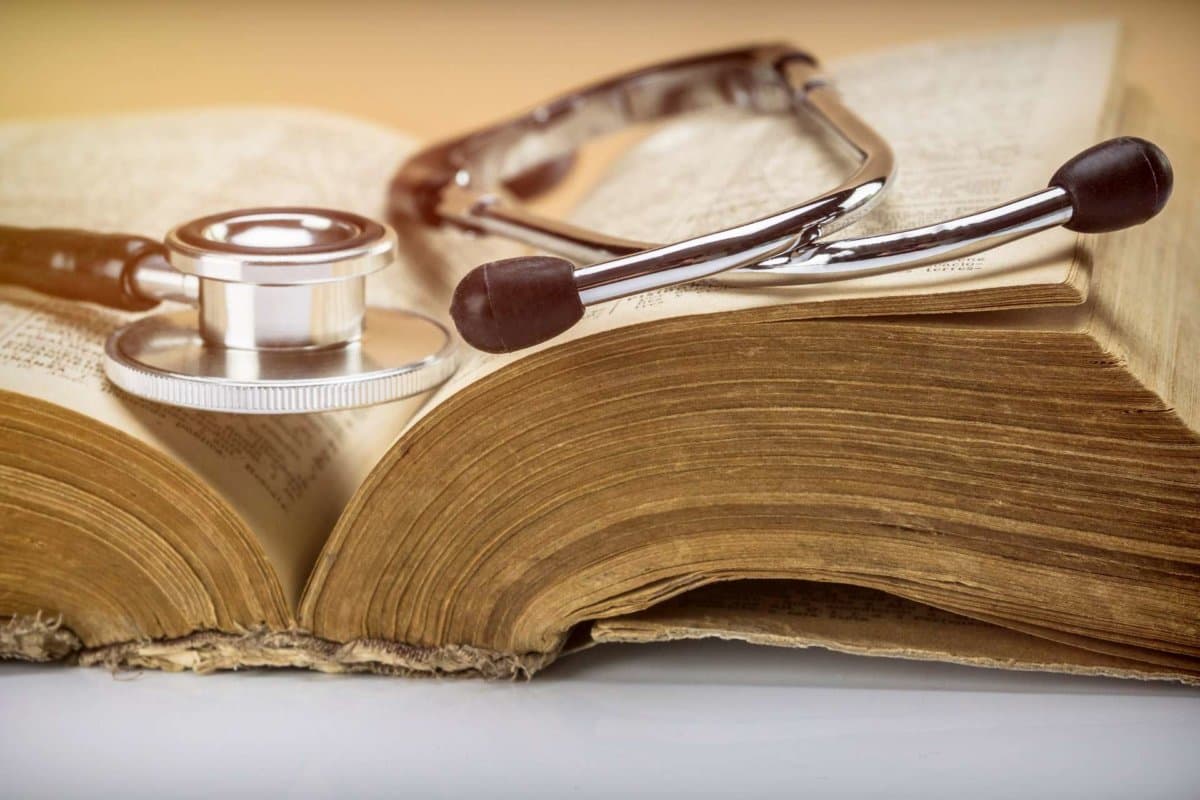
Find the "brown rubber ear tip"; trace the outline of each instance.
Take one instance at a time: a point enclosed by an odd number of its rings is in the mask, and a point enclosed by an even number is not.
[[[456,287],[450,309],[451,316],[462,338],[473,347],[489,353],[508,353],[547,341],[570,328],[582,317],[584,309],[574,282],[574,265],[563,259],[544,255],[506,259],[487,263],[473,269]]]
[[[1083,233],[1110,232],[1144,223],[1161,211],[1172,193],[1173,171],[1167,156],[1154,143],[1135,137],[1120,137],[1094,145],[1068,161],[1052,177],[1049,185],[1061,187],[1070,197],[1073,209],[1072,219],[1063,226],[1070,230]]]

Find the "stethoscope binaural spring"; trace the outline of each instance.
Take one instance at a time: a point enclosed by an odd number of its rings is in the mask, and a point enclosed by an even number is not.
[[[826,237],[866,213],[891,185],[896,165],[888,143],[847,108],[811,56],[786,45],[766,45],[708,54],[641,69],[571,92],[510,120],[425,149],[404,163],[391,183],[389,213],[392,222],[504,236],[556,255],[531,255],[484,264],[469,272],[455,290],[449,313],[464,341],[481,350],[506,353],[548,341],[577,323],[589,305],[698,280],[724,286],[772,286],[840,280],[903,270],[980,251],[1056,226],[1087,233],[1111,231],[1145,222],[1163,209],[1172,189],[1171,165],[1155,144],[1126,136],[1087,149],[1058,169],[1046,188],[989,210],[905,231],[836,241]],[[132,394],[173,405],[241,413],[313,412],[383,402],[429,390],[454,371],[453,338],[435,321],[418,313],[366,307],[365,278],[394,260],[396,236],[390,227],[353,214],[309,208],[266,208],[219,213],[177,227],[160,244],[144,237],[0,226],[0,281],[129,310],[146,310],[166,298],[198,306],[198,310],[148,316],[115,331],[106,344],[105,371],[111,381]],[[772,114],[810,113],[848,143],[861,159],[857,170],[837,187],[815,198],[740,225],[666,245],[622,239],[538,216],[519,204],[563,180],[582,141],[622,127],[721,104]]]
[[[896,165],[888,143],[844,105],[813,57],[787,45],[764,45],[697,56],[643,69],[569,93],[510,120],[426,149],[405,163],[391,185],[392,222],[406,220],[510,237],[557,256],[528,256],[489,263],[476,268],[458,284],[450,311],[461,336],[474,347],[490,352],[511,352],[552,339],[580,320],[586,306],[696,280],[722,286],[775,286],[840,280],[899,271],[974,253],[1059,225],[1084,233],[1111,231],[1145,222],[1160,211],[1171,194],[1172,170],[1160,148],[1139,138],[1123,137],[1098,144],[1065,163],[1042,190],[997,207],[963,217],[896,233],[831,241],[826,237],[868,212],[892,183]],[[839,186],[813,199],[741,225],[665,245],[621,239],[535,215],[517,202],[541,193],[558,183],[570,169],[573,152],[583,140],[627,125],[661,119],[703,107],[723,104],[763,113],[810,113],[847,143],[861,157],[858,169]]]

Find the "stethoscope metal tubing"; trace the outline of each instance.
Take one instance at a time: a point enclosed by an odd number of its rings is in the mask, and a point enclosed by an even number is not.
[[[981,212],[904,231],[828,242],[817,242],[808,247],[800,247],[778,258],[764,261],[755,266],[730,272],[711,282],[726,286],[766,287],[826,282],[901,271],[971,255],[1028,235],[1065,224],[1071,220],[1073,211],[1069,195],[1061,188],[1053,186],[1039,192]]]
[[[700,282],[716,285],[739,287],[767,287],[819,283],[902,271],[965,256],[1071,221],[1072,207],[1068,194],[1058,186],[1049,188],[989,210],[909,230],[880,235],[835,241],[783,245],[776,256],[768,255],[770,246],[705,261],[700,267],[716,275]],[[636,255],[576,270],[576,282],[583,305],[591,305],[652,290],[697,281],[687,266],[671,272],[661,268],[642,275],[630,275],[599,285],[586,281],[590,270],[610,275]]]
[[[560,221],[545,219],[490,196],[482,196],[464,187],[446,187],[439,210],[444,217],[476,230],[505,236],[576,260],[601,261],[576,269],[575,284],[584,305],[591,305],[658,288],[697,281],[756,264],[810,243],[815,231],[831,231],[850,224],[871,209],[887,188],[895,170],[893,153],[883,138],[844,106],[835,90],[820,77],[810,77],[794,99],[796,106],[805,108],[856,151],[863,160],[858,169],[836,188],[812,200],[761,219],[677,243],[657,245],[600,235]]]
[[[825,242],[816,237],[843,226],[868,210],[882,195],[891,167],[891,153],[871,155],[878,146],[877,135],[864,125],[856,126],[834,95],[814,90],[807,93],[826,122],[868,158],[861,169],[837,189],[811,202],[758,221],[672,245],[660,246],[602,235],[526,213],[522,208],[498,202],[477,203],[469,212],[472,224],[483,230],[519,240],[566,257],[607,259],[576,269],[575,281],[582,303],[588,306],[656,289],[698,281],[720,286],[761,287],[816,283],[895,272],[968,255],[1069,222],[1073,212],[1069,195],[1057,185],[984,211],[904,231]]]

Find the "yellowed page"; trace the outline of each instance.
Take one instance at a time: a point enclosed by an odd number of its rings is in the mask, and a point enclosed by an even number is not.
[[[863,235],[910,227],[985,208],[1040,189],[1063,161],[1094,142],[1105,110],[1119,33],[1114,23],[1098,22],[1033,29],[989,38],[929,43],[856,58],[828,67],[847,103],[889,140],[898,158],[898,178],[885,200],[866,219],[841,233]],[[622,157],[577,209],[574,221],[629,238],[666,242],[729,226],[802,201],[836,185],[854,166],[814,125],[788,117],[753,117],[722,110],[676,122],[647,138]],[[964,259],[902,273],[810,286],[747,290],[680,287],[619,300],[589,309],[582,322],[547,347],[614,328],[664,318],[790,304],[970,291],[1009,286],[1063,284],[1071,279],[1075,255],[1075,235],[1060,228]],[[427,409],[522,355],[490,356],[471,351],[457,375],[437,393]]]
[[[1143,136],[1161,145],[1173,163],[1175,191],[1161,217],[1146,225],[1105,237],[1098,248],[1097,261],[1101,266],[1090,306],[1090,330],[1106,350],[1121,359],[1135,376],[1163,399],[1193,431],[1200,431],[1200,277],[1200,245],[1194,232],[1200,216],[1200,148],[1194,134],[1172,130],[1152,111],[1146,98],[1132,92],[1127,99],[1122,131]]]
[[[361,122],[312,112],[225,110],[0,126],[0,222],[14,225],[68,227],[125,232],[161,237],[170,226],[200,215],[244,206],[303,204],[345,209],[379,217],[387,179],[412,145],[405,138]],[[101,358],[104,339],[114,327],[138,316],[44,297],[19,289],[0,286],[0,388],[50,401],[117,427],[172,455],[228,499],[257,534],[294,604],[319,550],[345,503],[415,409],[419,400],[345,412],[303,416],[252,417],[196,412],[142,402],[112,390],[102,375]],[[371,283],[371,301],[378,304],[422,303],[414,283],[394,271]]]
[[[1149,679],[1173,679],[1195,684],[1200,681],[1198,673],[1165,667],[1087,650],[956,614],[869,588],[838,584],[772,580],[763,581],[731,581],[706,586],[634,614],[595,621],[590,632],[594,642],[645,642],[714,637],[784,647],[819,647],[853,654],[954,662],[969,665]]]

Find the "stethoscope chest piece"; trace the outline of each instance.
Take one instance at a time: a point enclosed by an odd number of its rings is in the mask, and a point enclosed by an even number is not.
[[[111,381],[126,392],[157,402],[212,411],[271,414],[318,412],[385,402],[423,392],[445,381],[455,369],[453,339],[440,323],[416,312],[366,307],[366,275],[388,266],[396,257],[396,235],[390,228],[355,214],[308,208],[270,208],[238,211],[201,218],[173,229],[165,240],[170,264],[196,295],[199,310],[150,315],[113,332],[106,344],[105,372]],[[155,272],[143,269],[135,280],[155,281]]]

